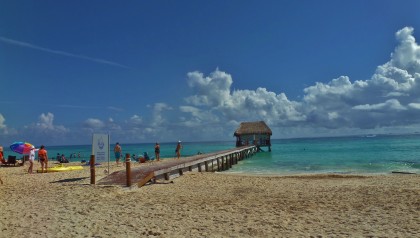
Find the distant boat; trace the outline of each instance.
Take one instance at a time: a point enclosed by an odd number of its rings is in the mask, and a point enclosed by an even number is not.
[[[374,134],[369,134],[371,135],[367,135],[364,137],[368,138],[372,138],[378,136]]]

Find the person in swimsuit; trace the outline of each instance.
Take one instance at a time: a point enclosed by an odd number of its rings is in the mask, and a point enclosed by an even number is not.
[[[114,148],[114,152],[116,161],[116,164],[119,165],[119,161],[121,157],[122,151],[122,149],[118,142],[117,142]]]
[[[158,162],[160,159],[160,146],[158,142],[156,142],[154,149],[155,147],[155,157]]]
[[[41,145],[40,149],[38,151],[38,157],[41,164],[41,172],[44,173],[44,169],[45,167],[45,172],[47,172],[48,162],[48,157],[46,149],[45,151],[45,146],[43,145]]]
[[[176,153],[177,158],[180,159],[181,153],[180,155],[180,151],[182,148],[181,141],[178,141],[178,143],[175,151]]]

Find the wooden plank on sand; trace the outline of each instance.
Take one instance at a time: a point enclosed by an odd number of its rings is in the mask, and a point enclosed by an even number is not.
[[[144,178],[138,182],[138,187],[142,187],[143,186],[149,181],[154,178],[155,174],[154,176],[154,172],[149,173],[145,178]]]

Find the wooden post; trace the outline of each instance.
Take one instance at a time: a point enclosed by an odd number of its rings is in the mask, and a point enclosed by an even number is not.
[[[201,169],[201,163],[199,163],[197,164],[198,170],[198,172],[202,172]]]
[[[226,163],[225,156],[223,156],[221,157],[222,161],[222,171],[228,170],[226,168]]]
[[[209,170],[208,165],[208,161],[203,162],[205,163],[205,171],[208,172]]]
[[[131,185],[131,169],[130,154],[128,153],[127,152],[125,160],[126,166],[126,180],[127,178],[126,182],[128,187],[132,186]]]
[[[94,184],[96,183],[95,180],[95,155],[91,155],[90,160],[90,173],[91,175],[90,184]]]
[[[220,161],[219,163],[219,158],[215,158],[217,159],[217,171],[221,172],[219,171],[221,171]]]

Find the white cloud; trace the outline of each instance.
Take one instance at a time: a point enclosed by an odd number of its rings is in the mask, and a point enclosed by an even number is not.
[[[39,128],[44,129],[53,129],[54,127],[53,123],[54,117],[55,116],[51,113],[49,112],[46,114],[42,113],[39,117],[39,122],[36,124]]]
[[[317,82],[303,89],[304,94],[301,100],[290,100],[284,92],[271,92],[268,88],[244,89],[233,90],[234,79],[230,74],[217,69],[208,75],[195,71],[187,74],[187,83],[192,93],[185,98],[186,105],[174,106],[161,102],[150,105],[151,113],[144,116],[134,115],[120,122],[111,118],[102,120],[92,118],[85,120],[84,125],[88,132],[99,131],[110,131],[114,139],[135,140],[155,140],[164,141],[182,139],[228,139],[241,121],[265,120],[278,136],[291,137],[303,135],[332,135],[349,134],[353,132],[370,131],[390,132],[392,127],[398,130],[412,130],[420,125],[420,51],[413,35],[413,28],[407,26],[396,33],[398,43],[388,62],[378,66],[372,77],[367,80],[351,80],[347,75],[323,82]],[[49,113],[40,115],[38,123],[31,125],[34,129],[27,133],[38,132],[42,129],[52,132],[60,131],[65,132],[66,128],[53,124],[54,114]],[[0,128],[6,128],[5,119],[0,115]]]
[[[375,74],[369,80],[357,80],[353,82],[346,76],[341,76],[326,83],[319,82],[304,89],[304,98],[300,101],[289,100],[285,94],[272,92],[264,88],[258,88],[254,90],[232,90],[233,81],[232,76],[217,69],[208,76],[196,71],[188,74],[188,85],[194,94],[186,98],[186,102],[191,105],[180,107],[180,111],[187,115],[183,119],[184,124],[198,128],[214,120],[210,117],[206,117],[204,112],[216,116],[220,122],[227,121],[239,121],[264,120],[272,126],[289,127],[302,127],[336,129],[350,128],[359,129],[406,126],[420,123],[420,49],[413,36],[413,28],[406,27],[396,33],[396,37],[399,43],[388,62],[377,67]]]
[[[293,121],[301,121],[305,119],[305,116],[299,113],[296,108],[298,108],[300,104],[296,102],[289,101],[284,93],[277,94],[273,92],[269,92],[264,88],[259,88],[255,91],[251,90],[236,90],[231,93],[231,88],[233,81],[231,75],[217,69],[206,78],[202,73],[196,72],[188,73],[188,84],[193,90],[195,95],[186,98],[186,101],[192,105],[210,108],[213,114],[220,113],[230,120],[240,120],[240,118],[249,118],[249,120],[255,120],[264,119],[279,122],[290,120]],[[197,109],[194,111],[189,111],[193,117],[197,117]],[[184,106],[182,111],[187,112]]]
[[[406,110],[406,108],[400,104],[398,100],[394,99],[390,99],[392,100],[388,100],[385,102],[372,105],[367,104],[365,105],[360,105],[353,107],[353,109],[367,111],[389,111],[393,112],[392,111]]]
[[[105,127],[105,123],[102,121],[98,119],[92,118],[88,118],[90,119],[85,120],[84,125],[86,128],[93,129],[101,129]]]
[[[143,120],[140,116],[136,115],[133,115],[130,119],[130,123],[132,123],[134,125],[138,125],[142,124]]]
[[[212,106],[221,106],[229,99],[230,95],[230,88],[233,81],[231,75],[230,75],[217,69],[206,78],[202,73],[195,71],[187,74],[188,78],[187,82],[189,87],[194,89],[197,94],[185,99],[187,102],[197,106],[203,105]]]
[[[68,131],[68,129],[61,125],[54,125],[54,115],[51,113],[49,112],[45,114],[43,112],[39,117],[39,121],[35,124],[36,125],[31,127],[34,129],[40,131],[52,133],[64,133]]]
[[[408,106],[409,107],[413,109],[420,110],[420,103],[409,103]]]
[[[8,127],[6,125],[5,122],[6,120],[5,119],[1,113],[0,114],[0,129],[4,129]]]
[[[16,134],[16,130],[12,128],[10,128],[5,124],[6,120],[2,114],[0,112],[0,136],[5,136],[9,135]]]
[[[410,74],[420,73],[420,48],[418,44],[417,44],[413,35],[414,28],[410,27],[406,27],[396,32],[396,38],[400,43],[392,55],[392,60],[388,63],[393,66],[398,68],[407,70]]]
[[[163,114],[164,112],[168,110],[172,110],[172,107],[169,106],[165,103],[155,103],[153,106],[152,116],[152,121],[151,123],[152,127],[158,127],[166,123],[167,122]]]
[[[20,135],[17,139],[22,140],[29,141],[35,144],[55,144],[66,140],[69,134],[70,130],[62,125],[54,125],[54,114],[50,112],[46,113],[42,113],[38,118],[38,121],[25,126],[22,130],[16,131],[15,135]]]

